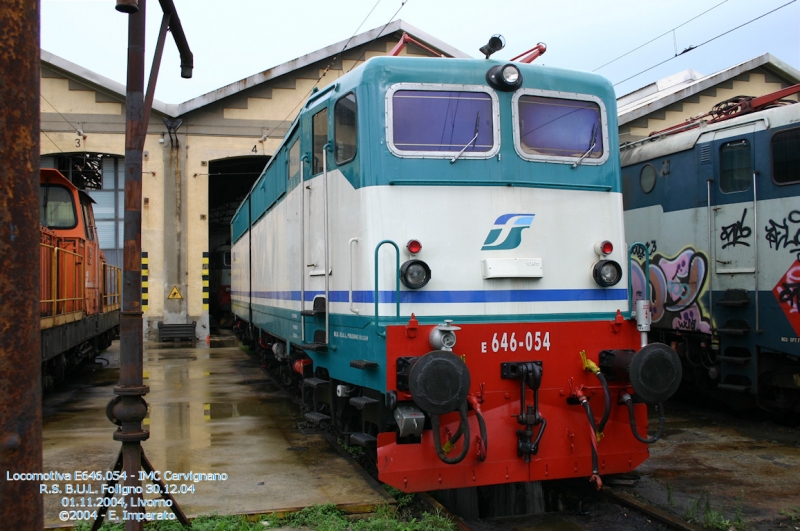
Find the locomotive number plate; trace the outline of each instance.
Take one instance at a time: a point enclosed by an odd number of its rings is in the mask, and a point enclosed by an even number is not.
[[[545,332],[539,331],[533,332],[529,331],[526,333],[517,335],[517,332],[507,333],[494,333],[490,341],[481,342],[481,353],[514,352],[520,351],[529,352],[539,351],[543,349],[549,351],[551,346],[550,341],[550,332]]]

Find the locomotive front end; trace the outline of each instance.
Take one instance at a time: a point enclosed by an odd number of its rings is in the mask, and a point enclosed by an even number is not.
[[[614,156],[617,140],[608,133],[616,129],[613,92],[603,79],[558,71],[490,62],[484,64],[485,85],[462,73],[463,83],[401,81],[387,84],[386,105],[387,167],[396,168],[388,187],[376,191],[383,219],[399,219],[402,212],[425,212],[419,216],[406,216],[397,227],[382,221],[380,238],[416,242],[401,253],[399,307],[395,315],[411,315],[402,322],[386,322],[386,401],[398,429],[377,434],[379,478],[407,492],[583,476],[601,485],[600,475],[631,471],[648,457],[647,446],[659,437],[647,437],[647,403],[661,403],[674,393],[682,377],[677,355],[668,345],[644,346],[648,320],[646,307],[634,312],[628,287],[629,254],[623,233],[619,162]],[[455,72],[441,72],[440,79],[459,79]],[[389,304],[378,304],[380,311],[392,312]]]

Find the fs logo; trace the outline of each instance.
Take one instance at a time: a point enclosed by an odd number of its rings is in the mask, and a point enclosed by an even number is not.
[[[505,250],[517,248],[521,242],[521,234],[524,229],[529,228],[532,224],[535,214],[506,214],[497,218],[492,229],[486,239],[481,250]]]

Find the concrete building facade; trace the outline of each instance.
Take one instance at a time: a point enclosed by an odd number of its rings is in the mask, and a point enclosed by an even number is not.
[[[144,148],[142,186],[142,228],[144,333],[146,339],[157,339],[159,324],[194,324],[197,339],[210,335],[213,313],[209,285],[214,272],[209,270],[209,253],[225,244],[230,234],[228,219],[268,161],[312,90],[324,87],[371,57],[388,54],[405,33],[447,58],[468,56],[399,20],[387,26],[369,31],[273,68],[184,103],[175,105],[154,101]],[[58,168],[95,199],[98,231],[108,260],[120,266],[122,262],[122,233],[124,206],[125,87],[43,50],[41,65],[41,166]],[[409,43],[400,53],[431,57],[430,52]]]

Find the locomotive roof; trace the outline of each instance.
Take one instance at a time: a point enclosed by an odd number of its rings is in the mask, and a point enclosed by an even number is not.
[[[708,134],[755,122],[763,122],[765,130],[783,125],[794,124],[800,124],[800,103],[768,109],[713,124],[701,123],[698,127],[685,131],[671,134],[667,133],[621,146],[621,166],[625,167],[659,157],[691,149],[699,142],[712,140]]]

